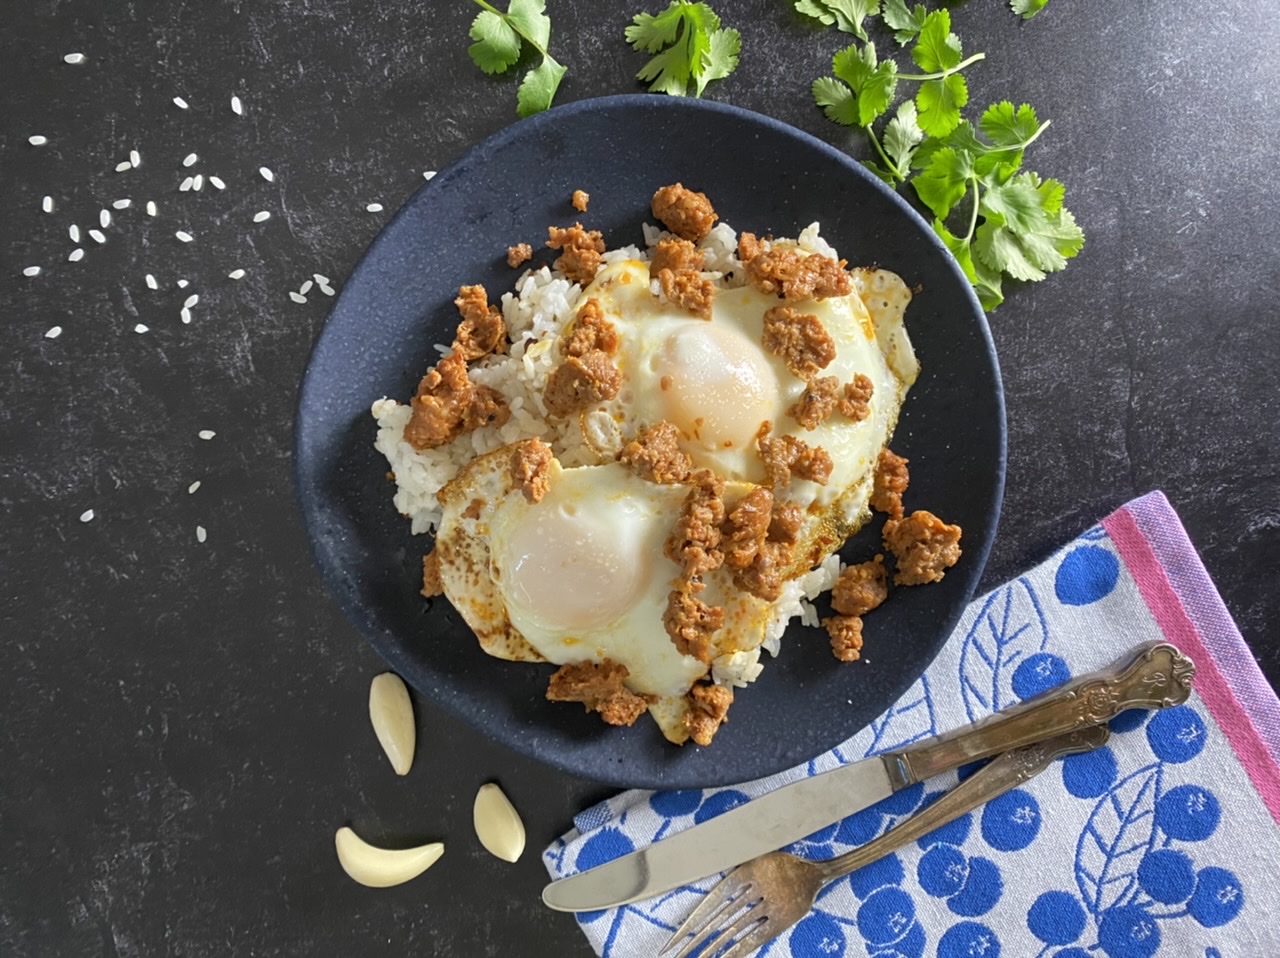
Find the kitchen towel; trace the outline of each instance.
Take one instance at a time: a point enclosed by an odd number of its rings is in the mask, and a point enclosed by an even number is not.
[[[959,726],[1113,661],[1127,647],[1155,638],[1170,641],[1198,665],[1194,691],[1188,704],[1154,713],[1127,712],[1116,719],[1108,747],[1060,761],[1032,781],[894,854],[824,888],[810,916],[757,953],[778,958],[845,955],[884,958],[1271,958],[1280,955],[1280,707],[1163,494],[1154,492],[1123,507],[1030,572],[972,602],[937,659],[906,696],[851,740],[797,769],[749,784],[717,789],[623,793],[575,816],[575,828],[543,852],[545,865],[556,879],[598,865],[792,781]],[[577,917],[595,952],[613,958],[652,957],[719,875],[632,905]],[[811,859],[829,859],[886,831],[958,781],[954,773],[913,787],[798,842],[787,850]]]

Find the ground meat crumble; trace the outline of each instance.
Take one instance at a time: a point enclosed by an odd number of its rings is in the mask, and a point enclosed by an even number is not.
[[[660,240],[654,247],[649,269],[651,276],[655,277],[664,269],[675,271],[686,270],[701,271],[704,266],[704,254],[693,243],[681,238]]]
[[[788,409],[788,414],[804,429],[811,431],[831,416],[835,409],[839,398],[840,386],[838,377],[830,376],[810,380],[805,390],[795,404]]]
[[[554,264],[570,281],[585,287],[592,281],[602,262],[602,255],[605,251],[605,244],[601,232],[585,230],[579,222],[571,228],[548,227],[549,238],[546,244],[549,248],[561,251],[561,255]]]
[[[440,574],[440,565],[438,552],[434,549],[423,557],[423,584],[420,594],[427,598],[431,598],[442,595],[444,591]]]
[[[660,188],[655,193],[651,202],[652,213],[671,232],[684,239],[697,243],[707,236],[718,217],[705,194],[687,189],[680,182]]]
[[[549,488],[550,467],[554,457],[551,447],[540,439],[534,438],[517,443],[512,451],[510,466],[512,480],[516,487],[520,489],[527,502],[535,504],[542,500]]]
[[[677,427],[665,420],[639,430],[635,438],[626,444],[617,456],[619,460],[630,467],[641,478],[657,483],[677,483],[685,481],[692,468],[691,459],[679,448]]]
[[[881,605],[888,596],[887,574],[882,555],[877,555],[874,560],[850,566],[843,570],[831,590],[831,603],[834,610],[843,616],[862,616]]]
[[[790,371],[799,378],[809,380],[833,361],[836,355],[835,343],[818,318],[811,314],[802,314],[790,306],[774,306],[765,312],[762,340],[764,348],[782,358]]]
[[[648,709],[649,700],[628,690],[623,683],[630,673],[625,666],[606,658],[602,663],[585,662],[563,665],[551,677],[546,694],[548,700],[555,701],[582,702],[588,711],[597,711],[608,724],[629,726]]]
[[[689,706],[683,721],[692,741],[701,746],[708,746],[721,725],[727,721],[727,712],[733,700],[733,691],[730,687],[708,684],[699,684],[692,687],[687,697]]]
[[[944,578],[945,570],[955,564],[962,554],[959,545],[962,532],[960,526],[947,524],[928,511],[919,510],[904,519],[891,519],[886,521],[883,530],[884,545],[898,560],[894,581],[897,585],[917,585],[940,581]]]
[[[874,393],[874,386],[870,378],[861,373],[857,373],[852,383],[845,384],[843,388],[843,394],[838,403],[837,407],[841,414],[856,422],[864,420],[870,415],[870,401]]]
[[[757,487],[740,499],[728,513],[722,533],[722,550],[725,556],[725,564],[734,569],[745,569],[749,567],[765,544],[772,519],[773,495],[769,489]]]
[[[482,285],[461,286],[454,303],[463,319],[457,328],[453,349],[470,362],[494,352],[500,352],[505,347],[506,327],[501,311],[496,307],[489,304],[487,294]]]
[[[715,293],[715,285],[695,270],[677,270],[663,269],[657,274],[662,292],[671,303],[705,320],[712,319],[712,305]]]
[[[590,194],[580,189],[574,191],[571,198],[571,203],[574,209],[579,212],[587,212]]]
[[[521,243],[508,248],[506,258],[507,265],[513,269],[518,268],[526,262],[530,261],[533,257],[532,247],[526,243]]]
[[[769,483],[774,489],[787,485],[793,477],[825,485],[829,479],[833,466],[832,459],[824,448],[809,445],[796,437],[785,435],[774,439],[768,436],[772,424],[765,422],[757,438],[757,445],[760,458],[764,465]]]
[[[490,388],[474,386],[468,378],[465,358],[456,350],[445,357],[423,377],[410,404],[411,416],[404,430],[404,438],[418,451],[440,447],[465,432],[491,423],[502,424],[509,418],[511,412],[500,395]]]
[[[705,664],[709,664],[712,657],[712,636],[723,626],[725,615],[724,608],[707,605],[695,595],[699,588],[687,582],[680,588],[669,592],[667,606],[663,619],[663,625],[677,651],[682,655],[692,656]]]
[[[843,662],[858,661],[863,643],[862,632],[863,623],[861,618],[857,616],[838,615],[822,620],[822,624],[828,633],[832,652],[835,658]]]
[[[621,375],[608,354],[602,350],[593,349],[580,356],[570,356],[549,375],[544,393],[544,402],[550,415],[566,416],[574,412],[587,409],[618,394],[621,384]]]
[[[708,470],[701,470],[691,476],[691,486],[683,504],[681,513],[664,545],[664,555],[682,566],[683,577],[691,580],[719,567],[723,561],[723,554],[719,548],[721,540],[721,526],[725,518],[725,505],[723,500],[724,482]]]
[[[902,497],[909,485],[908,459],[898,456],[886,447],[879,455],[873,481],[873,490],[870,500],[870,506],[877,511],[887,514],[892,519],[901,519],[903,515]]]
[[[743,263],[746,277],[750,284],[766,295],[777,295],[787,300],[822,299],[848,295],[853,290],[851,277],[845,269],[846,262],[835,260],[817,253],[806,254],[798,248],[789,246],[777,247],[767,240],[761,242],[753,233],[743,232],[739,240],[739,257]]]
[[[579,310],[570,328],[567,336],[561,343],[561,350],[564,355],[579,357],[592,350],[599,350],[611,356],[616,354],[619,346],[619,341],[615,327],[605,317],[598,300],[591,297]]]
[[[781,596],[784,581],[783,574],[792,566],[794,557],[794,544],[770,540],[766,540],[748,567],[736,571],[734,575],[734,583],[741,589],[766,601],[773,602]]]
[[[805,515],[804,509],[798,504],[793,502],[774,502],[768,534],[768,540],[790,544],[798,541],[800,532],[803,526]]]

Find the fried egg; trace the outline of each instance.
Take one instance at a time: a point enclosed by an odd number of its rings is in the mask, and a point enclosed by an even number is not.
[[[539,503],[529,503],[512,482],[509,448],[476,459],[442,490],[443,519],[436,538],[445,595],[475,631],[486,651],[503,658],[564,664],[609,659],[628,667],[627,686],[635,693],[656,697],[649,711],[669,740],[684,741],[685,693],[708,672],[709,665],[677,651],[661,624],[669,595],[681,570],[662,550],[687,492],[685,486],[651,484],[617,463],[563,469],[553,460],[547,492]],[[725,626],[717,633],[714,657],[752,652],[762,643],[773,612],[769,603],[733,587],[727,569],[708,574],[702,600],[725,609]],[[726,501],[734,501],[751,487],[737,482],[726,489]]]

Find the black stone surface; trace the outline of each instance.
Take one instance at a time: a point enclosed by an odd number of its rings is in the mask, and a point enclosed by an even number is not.
[[[536,852],[606,790],[521,759],[419,700],[420,758],[404,782],[392,776],[366,725],[367,681],[382,665],[330,602],[313,569],[291,494],[289,448],[295,390],[328,301],[293,304],[286,295],[317,271],[340,283],[383,221],[431,170],[514,119],[514,80],[483,78],[465,55],[472,4],[367,2],[5,4],[0,45],[0,509],[2,513],[0,823],[8,843],[0,869],[0,955],[589,955],[572,920],[537,903],[545,876]],[[1030,100],[1052,123],[1027,165],[1063,180],[1089,245],[1062,275],[1014,293],[991,320],[1007,388],[1011,447],[1005,511],[984,583],[995,586],[1132,496],[1158,487],[1168,494],[1273,685],[1280,679],[1278,412],[1280,269],[1274,242],[1279,20],[1265,4],[1090,4],[1053,0],[1037,20],[1023,24],[1000,3],[958,5],[952,13],[968,49],[989,54],[969,75],[974,102]],[[743,66],[708,95],[781,118],[862,156],[866,146],[813,109],[807,88],[847,38],[802,25],[782,0],[720,1],[719,13],[743,33]],[[554,53],[570,67],[560,100],[631,91],[642,59],[623,45],[620,31],[639,4],[552,0]],[[334,864],[331,833],[344,822],[385,841],[445,840],[447,855],[431,874],[395,890],[355,887]],[[499,778],[527,821],[530,851],[515,867],[491,859],[471,836],[470,802],[479,783]],[[100,209],[122,196],[135,201],[77,265],[67,263],[69,223],[92,227]],[[228,188],[180,194],[181,158],[192,151]],[[112,172],[132,147],[143,154],[139,170]],[[191,325],[178,322],[182,300],[200,294]],[[229,111],[233,92],[246,102],[244,118]],[[161,206],[153,221],[139,207],[149,198]]]

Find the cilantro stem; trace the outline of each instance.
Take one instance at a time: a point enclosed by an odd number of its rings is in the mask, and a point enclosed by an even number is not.
[[[518,26],[516,22],[513,22],[509,15],[496,8],[484,0],[472,0],[476,5],[500,18],[509,26],[526,42],[530,44],[540,55],[558,66],[554,59],[543,46],[538,43]]]
[[[962,70],[973,63],[985,59],[985,53],[979,53],[973,55],[951,68],[938,72],[926,74],[897,74],[898,80],[925,81],[939,79],[943,79]],[[476,3],[482,0],[475,0]]]
[[[968,178],[972,184],[974,193],[971,216],[968,232],[963,243],[967,246],[970,244],[976,232],[977,223],[979,215],[980,203],[980,188],[979,181],[976,175],[972,174]]]
[[[870,125],[866,129],[868,136],[873,146],[888,170],[895,180],[900,181],[905,181],[905,176],[897,166],[887,155],[873,129]]]

